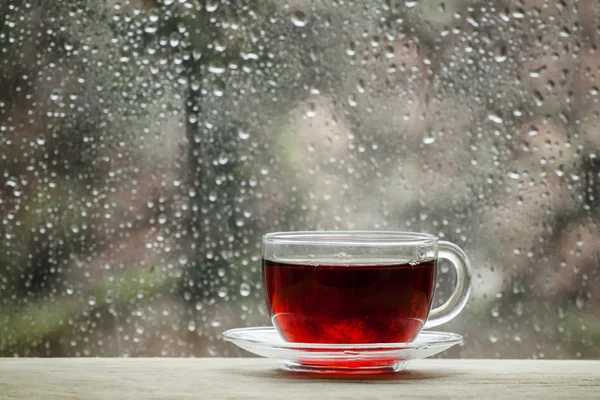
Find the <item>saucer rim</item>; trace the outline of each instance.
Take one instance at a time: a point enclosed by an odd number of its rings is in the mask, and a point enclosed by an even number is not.
[[[338,343],[318,343],[286,342],[274,343],[268,340],[252,339],[240,337],[238,333],[245,333],[251,331],[264,331],[270,334],[274,332],[278,334],[276,330],[273,326],[261,326],[259,327],[246,327],[230,329],[221,334],[222,338],[233,343],[242,341],[243,342],[256,345],[267,345],[274,348],[293,350],[304,349],[334,350],[363,349],[367,350],[378,349],[388,349],[392,350],[400,348],[407,349],[420,349],[424,347],[455,345],[464,341],[464,337],[456,333],[448,332],[424,330],[419,333],[413,342],[377,343],[364,343],[356,344],[346,343],[342,344]],[[425,335],[425,336],[434,335],[443,336],[437,340],[423,341],[416,341],[419,337]]]

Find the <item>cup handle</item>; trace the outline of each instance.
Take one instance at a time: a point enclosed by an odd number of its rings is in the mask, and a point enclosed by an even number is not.
[[[442,305],[430,311],[429,317],[424,326],[424,330],[447,322],[454,318],[464,307],[468,299],[471,289],[471,282],[472,278],[469,260],[463,250],[455,244],[444,241],[440,241],[438,246],[438,259],[446,259],[452,263],[456,271],[456,286],[450,298]]]

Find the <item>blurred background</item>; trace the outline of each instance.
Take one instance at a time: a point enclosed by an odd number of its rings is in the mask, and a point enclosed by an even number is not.
[[[228,328],[269,324],[261,285],[260,236],[268,231],[314,229],[387,229],[428,232],[459,244],[470,256],[475,276],[472,298],[460,316],[440,329],[464,334],[466,343],[444,353],[443,357],[560,358],[600,358],[600,81],[600,2],[589,0],[418,0],[53,0],[0,0],[0,356],[231,356],[243,353],[221,339],[220,333]],[[436,303],[448,297],[453,281],[451,270],[442,264]]]

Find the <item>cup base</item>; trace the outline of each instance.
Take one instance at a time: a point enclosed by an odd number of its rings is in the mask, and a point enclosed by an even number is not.
[[[401,361],[390,364],[361,366],[354,365],[349,367],[330,365],[317,365],[308,363],[279,360],[278,363],[278,367],[283,370],[293,372],[341,375],[354,375],[375,374],[396,373],[405,369],[408,364],[408,361]]]

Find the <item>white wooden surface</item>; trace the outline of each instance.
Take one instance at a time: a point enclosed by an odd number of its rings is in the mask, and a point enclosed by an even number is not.
[[[600,399],[600,361],[424,360],[412,362],[406,371],[396,374],[366,378],[326,377],[278,371],[271,360],[246,358],[160,359],[105,359],[0,359],[0,399],[211,399],[246,399],[250,398],[317,399],[383,398],[396,399],[428,398],[527,399],[581,398]]]

